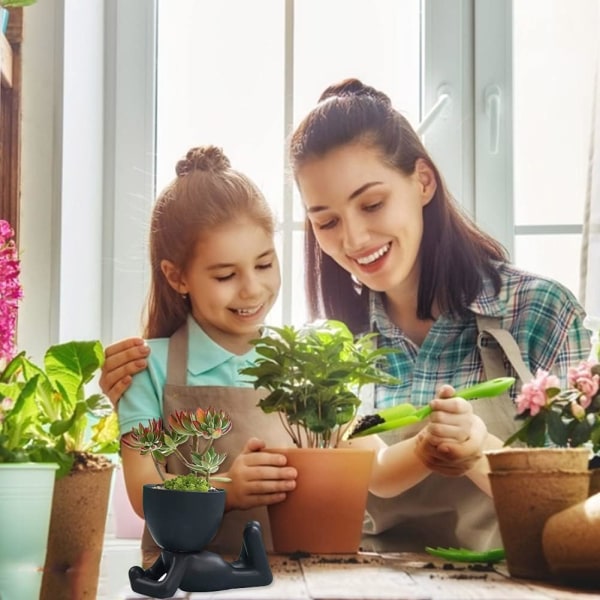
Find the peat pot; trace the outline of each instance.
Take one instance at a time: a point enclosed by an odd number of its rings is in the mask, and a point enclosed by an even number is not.
[[[268,506],[274,550],[279,553],[290,553],[298,551],[323,554],[356,553],[359,549],[374,455],[374,451],[368,449],[348,448],[281,448],[269,450],[287,456],[287,465],[296,468],[298,472],[295,490],[288,492],[285,501]]]
[[[553,515],[588,498],[590,471],[530,470],[490,472],[489,476],[491,484],[493,499],[506,556],[508,571],[512,576],[533,579],[548,579],[552,577],[542,549],[542,534],[545,523]]]
[[[99,454],[80,461],[76,461],[76,467],[67,475],[56,480],[54,491],[48,541],[48,550],[44,570],[40,600],[96,600],[98,583],[114,463]]]
[[[581,448],[564,448],[560,447],[552,448],[506,448],[484,451],[492,472],[515,470],[552,470],[587,471],[589,462],[590,454],[589,449]]]
[[[542,541],[544,554],[552,572],[560,578],[567,579],[569,583],[589,586],[600,590],[600,492],[552,516],[546,521],[543,531]]]

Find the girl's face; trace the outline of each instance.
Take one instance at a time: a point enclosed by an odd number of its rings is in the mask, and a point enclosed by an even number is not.
[[[216,342],[232,352],[240,354],[249,350],[248,340],[258,337],[259,328],[265,321],[265,317],[275,302],[280,288],[280,275],[278,259],[274,247],[273,236],[249,218],[242,218],[234,222],[225,224],[207,233],[202,234],[195,247],[193,257],[185,273],[180,274],[170,261],[164,260],[161,265],[170,284],[178,293],[189,294],[193,316],[206,333]]]
[[[385,164],[376,149],[360,144],[351,144],[334,149],[322,157],[311,160],[300,168],[296,175],[299,189],[317,240],[323,251],[370,289],[391,294],[414,293],[418,286],[418,273],[419,251],[423,230],[423,208],[431,199],[436,189],[435,176],[425,161],[418,159],[413,175],[407,176]]]

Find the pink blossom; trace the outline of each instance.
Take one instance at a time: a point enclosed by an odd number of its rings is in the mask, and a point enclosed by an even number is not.
[[[593,398],[599,390],[600,384],[600,376],[596,374],[592,374],[591,368],[598,363],[592,359],[591,361],[581,361],[578,366],[569,368],[568,373],[568,379],[569,385],[575,388],[581,392],[582,396],[579,401],[583,408],[587,408],[591,403]]]
[[[517,413],[520,414],[528,410],[531,416],[537,415],[547,402],[546,390],[550,388],[557,388],[560,386],[558,377],[551,375],[546,370],[538,369],[535,378],[529,382],[523,385],[520,393],[517,398]]]
[[[13,239],[14,231],[8,222],[0,219],[0,359],[11,360],[15,353],[15,336],[19,301],[23,298],[22,288],[19,281],[20,271],[20,263],[16,246]]]

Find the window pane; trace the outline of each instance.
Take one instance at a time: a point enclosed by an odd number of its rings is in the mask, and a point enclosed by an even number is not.
[[[544,275],[560,282],[567,286],[577,297],[579,293],[579,267],[581,243],[581,235],[568,235],[518,235],[515,239],[515,248],[519,266],[534,273]]]
[[[162,189],[174,176],[174,164],[189,147],[210,143],[221,146],[235,167],[251,176],[263,191],[277,212],[281,215],[284,125],[283,114],[283,75],[284,3],[279,0],[263,0],[256,2],[241,0],[222,0],[218,2],[189,0],[168,1],[160,0],[159,5],[157,76],[157,189]]]
[[[575,9],[574,4],[560,0],[529,0],[525,2],[513,2],[514,29],[513,34],[514,50],[514,212],[516,225],[549,224],[582,224],[591,126],[592,94],[598,30],[598,0],[579,0]]]

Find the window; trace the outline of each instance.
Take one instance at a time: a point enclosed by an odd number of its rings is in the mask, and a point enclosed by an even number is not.
[[[352,75],[388,92],[415,125],[419,118],[420,90],[420,2],[350,0],[304,0],[300,2],[229,0],[217,3],[180,0],[175,11],[168,0],[158,0],[156,150],[157,189],[161,189],[174,177],[174,165],[187,149],[196,145],[212,143],[222,146],[234,166],[252,177],[263,191],[275,211],[281,226],[278,238],[283,284],[280,299],[270,315],[273,322],[303,322],[305,318],[302,257],[303,213],[285,166],[285,140],[301,117],[313,106],[326,85]]]
[[[526,3],[499,0],[279,0],[165,1],[134,0],[110,4],[115,21],[126,26],[114,28],[114,113],[114,213],[110,221],[113,256],[108,281],[112,298],[106,339],[117,339],[135,332],[148,281],[146,240],[149,210],[157,192],[173,177],[175,161],[191,146],[208,143],[221,145],[236,167],[250,174],[265,193],[282,224],[278,242],[284,288],[270,318],[274,323],[303,321],[302,210],[285,164],[285,139],[329,83],[353,75],[387,92],[415,127],[421,125],[424,142],[446,178],[451,192],[482,227],[501,240],[519,265],[560,280],[577,293],[578,277],[572,264],[578,264],[589,125],[597,0],[583,0],[576,11],[560,0],[532,0]]]

